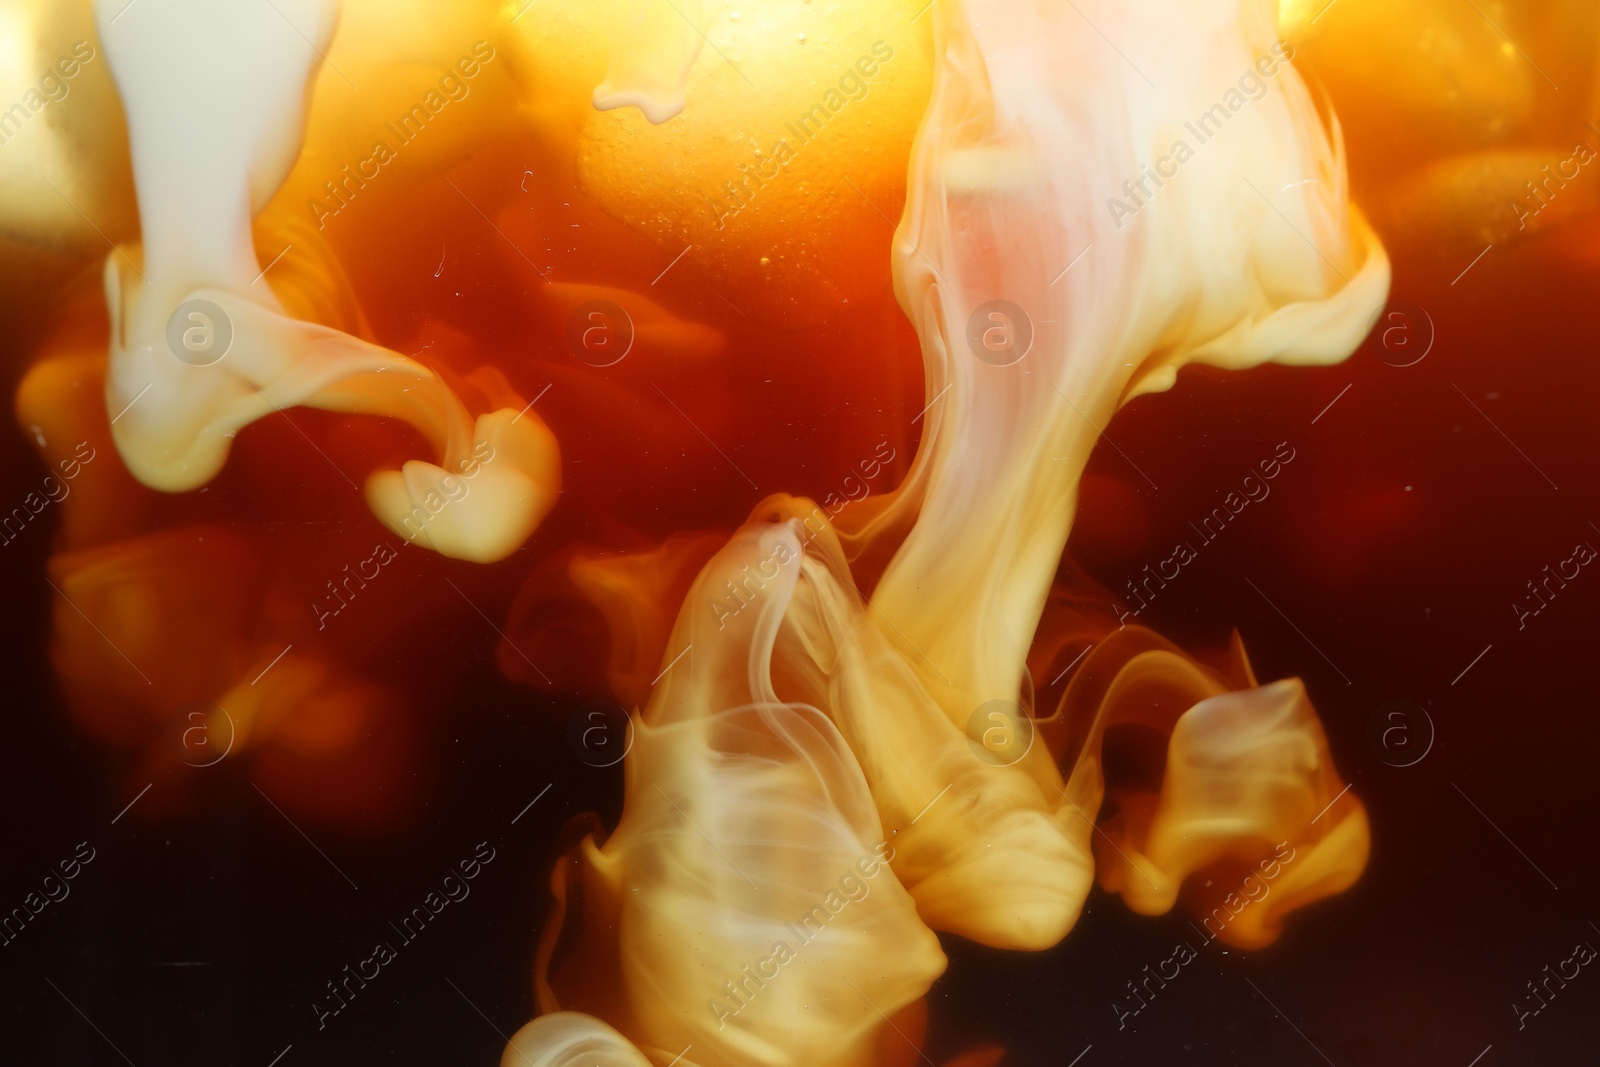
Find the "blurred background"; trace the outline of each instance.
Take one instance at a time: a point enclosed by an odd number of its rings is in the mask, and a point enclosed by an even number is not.
[[[1302,676],[1374,832],[1371,864],[1355,888],[1293,916],[1281,941],[1259,953],[1200,946],[1182,914],[1143,919],[1096,890],[1072,935],[1046,954],[1004,954],[944,938],[952,966],[929,994],[931,1063],[996,1043],[1014,1064],[1577,1064],[1593,1060],[1600,979],[1586,966],[1532,1016],[1534,984],[1600,933],[1600,866],[1595,847],[1600,575],[1586,565],[1538,607],[1528,586],[1600,537],[1593,294],[1600,289],[1600,181],[1591,166],[1541,198],[1524,186],[1600,140],[1593,84],[1600,19],[1593,6],[1337,2],[1284,7],[1297,64],[1340,116],[1354,197],[1374,221],[1395,265],[1389,312],[1347,363],[1325,369],[1185,370],[1172,392],[1139,398],[1120,413],[1091,461],[1065,566],[1117,591],[1191,532],[1252,467],[1287,442],[1296,458],[1139,616],[1184,648],[1217,648],[1238,628],[1262,679]],[[76,856],[77,877],[0,947],[0,1006],[16,1063],[490,1063],[533,1010],[532,967],[550,868],[577,814],[619,815],[622,775],[570,741],[606,659],[579,615],[542,630],[540,567],[576,540],[616,547],[679,529],[734,526],[768,490],[824,495],[880,440],[895,442],[903,475],[923,401],[917,345],[888,292],[889,224],[841,224],[835,257],[867,265],[831,282],[826,315],[774,311],[713,256],[690,255],[650,286],[681,245],[608,211],[578,173],[529,174],[552,134],[536,124],[446,167],[423,166],[357,203],[328,235],[375,335],[407,352],[432,344],[491,354],[528,394],[554,386],[540,409],[561,442],[570,497],[521,553],[485,569],[406,551],[398,576],[329,640],[365,676],[400,680],[385,713],[353,722],[341,743],[200,757],[183,736],[190,700],[168,700],[135,737],[121,737],[67,707],[79,662],[52,666],[52,628],[67,609],[47,577],[63,509],[52,505],[0,548],[6,735],[0,746],[0,914],[20,907]],[[198,523],[230,530],[302,601],[382,533],[335,471],[408,444],[404,436],[347,434],[336,417],[294,412],[294,426],[254,426],[209,494],[148,503],[124,536]],[[676,415],[624,366],[603,403],[573,401],[561,310],[540,309],[526,250],[573,281],[605,277],[721,334],[736,360],[679,367]],[[105,172],[96,230],[49,242],[11,222],[0,245],[0,374],[8,396],[63,326],[105,330],[91,309],[108,240],[128,240],[126,175]],[[495,852],[471,886],[321,1029],[314,1005],[480,844]],[[26,419],[0,437],[0,508],[22,502],[49,474]],[[1122,1030],[1112,1003],[1185,938],[1200,955]],[[904,157],[863,162],[877,212],[898,217]],[[684,421],[707,426],[727,464]],[[37,46],[53,57],[75,29]]]

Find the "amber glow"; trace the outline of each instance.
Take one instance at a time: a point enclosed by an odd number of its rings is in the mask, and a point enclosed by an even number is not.
[[[1444,246],[1525,239],[1501,202],[1552,159],[1588,164],[1540,142],[1528,65],[1505,57],[1468,15],[1442,17],[1430,64],[1374,69],[1380,4],[1351,0],[1324,35],[1319,4],[1242,0],[1073,6],[990,0],[745,5],[629,0],[424,5],[296,0],[299,32],[186,0],[148,0],[143,22],[100,2],[76,24],[100,49],[52,130],[0,155],[46,168],[115,245],[37,351],[14,406],[51,470],[77,463],[51,556],[53,665],[76,724],[134,758],[141,781],[185,758],[173,737],[199,720],[297,817],[373,830],[395,824],[423,795],[409,779],[464,670],[433,635],[469,631],[505,677],[544,694],[612,699],[633,717],[621,821],[576,820],[547,884],[525,887],[541,932],[532,985],[537,1017],[510,1040],[503,1064],[681,1063],[686,1067],[916,1063],[952,937],[1014,952],[1045,952],[1071,936],[1095,887],[1144,917],[1181,909],[1229,947],[1266,951],[1300,912],[1358,882],[1374,830],[1300,679],[1259,677],[1238,634],[1226,648],[1186,648],[1121,613],[1118,597],[1061,561],[1087,506],[1081,477],[1119,408],[1173,386],[1182,367],[1328,366],[1349,357],[1386,304],[1390,263],[1372,223],[1401,217]],[[1369,155],[1394,134],[1375,113],[1435,106],[1440,78],[1519,138],[1479,151],[1449,116],[1430,115],[1400,179],[1379,181]],[[170,315],[193,300],[220,311],[234,342],[217,360],[187,359],[172,348]],[[627,313],[626,350],[610,363],[574,350],[599,305]],[[60,129],[97,130],[132,159],[121,178],[65,145]],[[1591,208],[1594,194],[1580,187],[1528,206],[1534,233]],[[1028,351],[997,359],[988,331],[1021,315]],[[60,244],[88,241],[78,219],[52,210],[37,227]],[[1236,908],[1241,879],[1270,870],[1271,896]],[[249,65],[184,50],[215,38],[233,41]],[[196,149],[195,127],[224,130]]]

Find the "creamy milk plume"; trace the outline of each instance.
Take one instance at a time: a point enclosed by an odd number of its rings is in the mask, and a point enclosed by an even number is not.
[[[249,223],[287,177],[302,146],[308,81],[334,32],[339,7],[328,0],[302,0],[287,11],[165,0],[135,19],[115,19],[122,6],[109,1],[95,5],[102,37],[126,107],[144,241],[138,250],[107,259],[106,294],[112,317],[112,352],[106,395],[119,449],[133,474],[152,487],[175,492],[202,486],[222,468],[235,433],[269,413],[304,404],[348,412],[389,415],[411,423],[433,447],[437,462],[417,460],[370,476],[365,491],[372,510],[392,530],[448,555],[487,563],[515,551],[553,504],[560,480],[555,441],[541,421],[510,396],[503,407],[474,417],[439,375],[415,361],[341,331],[290,315],[265,278],[273,265],[257,263]],[[500,457],[471,503],[445,510],[434,502],[448,498],[475,449],[487,447]],[[175,333],[186,346],[202,348],[200,359],[186,360],[172,345]]]
[[[1129,397],[1170,386],[1181,364],[1329,363],[1349,354],[1387,293],[1388,264],[1375,237],[1345,196],[1339,151],[1291,67],[1275,68],[1277,87],[1222,136],[1130,224],[1101,205],[1123,194],[1117,178],[1160,154],[1241,71],[1273,61],[1275,11],[1269,3],[1125,4],[1096,27],[1075,10],[1049,14],[1028,3],[940,3],[934,4],[935,66],[931,101],[912,157],[910,194],[895,251],[896,290],[924,345],[930,423],[911,476],[889,504],[841,538],[808,502],[773,497],[699,575],[659,660],[666,673],[643,710],[635,766],[649,766],[661,730],[715,723],[728,707],[822,709],[859,762],[878,817],[895,842],[894,869],[927,925],[1004,948],[1048,948],[1074,925],[1094,874],[1144,914],[1169,910],[1187,876],[1229,860],[1251,863],[1284,839],[1307,852],[1273,901],[1224,933],[1234,945],[1269,943],[1287,911],[1350,885],[1367,860],[1366,816],[1333,767],[1325,738],[1296,680],[1258,688],[1238,649],[1243,688],[1230,688],[1146,630],[1113,632],[1073,681],[1059,714],[1080,731],[1073,764],[1061,768],[1043,744],[1002,766],[973,756],[971,713],[991,701],[1026,702],[1022,672],[1070,526],[1076,483],[1101,428]],[[699,1063],[862,1063],[855,1024],[807,1016],[808,1052],[798,1054],[775,1018],[759,1043],[642,1016],[682,995],[704,967],[663,950],[657,960],[679,978],[594,1008],[594,990],[581,1003],[651,1048],[693,1042]],[[1161,792],[1121,794],[1102,849],[1090,841],[1106,787],[1098,758],[1104,728],[1125,721],[1171,735]],[[768,557],[785,564],[755,604],[761,640],[714,632],[699,603]],[[1026,319],[1033,344],[1020,358],[997,365],[969,346],[968,319],[999,297]],[[630,774],[627,811],[611,845],[620,861],[639,849],[628,829],[647,811],[666,821],[660,790]],[[858,593],[849,558],[869,557],[876,541],[899,542],[867,600]],[[618,919],[623,958],[663,943]],[[736,878],[705,853],[694,869],[725,883]],[[1105,47],[1106,37],[1140,42],[1129,58]],[[685,930],[676,942],[701,951],[708,941]],[[568,1006],[557,980],[542,1007]],[[596,878],[572,874],[562,898]],[[591,844],[579,866],[603,863]]]

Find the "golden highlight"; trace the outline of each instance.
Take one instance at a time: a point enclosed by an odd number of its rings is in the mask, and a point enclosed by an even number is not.
[[[1095,882],[1144,916],[1184,906],[1212,937],[1246,950],[1270,945],[1291,913],[1353,885],[1367,862],[1370,828],[1298,679],[1259,682],[1237,637],[1221,657],[1193,654],[1117,615],[1103,590],[1058,575],[1091,451],[1122,404],[1172,385],[1181,366],[1327,365],[1350,355],[1387,299],[1389,260],[1348,191],[1339,125],[1301,81],[1272,0],[1127,1],[1094,9],[994,0],[887,0],[816,12],[791,3],[743,13],[661,0],[456,5],[435,15],[409,4],[386,26],[375,3],[282,0],[282,10],[166,0],[119,20],[120,2],[94,4],[99,43],[125,112],[137,208],[104,264],[102,301],[85,300],[44,346],[16,401],[51,464],[80,463],[49,572],[60,591],[52,653],[75,715],[100,737],[150,752],[178,706],[203,703],[207,722],[286,779],[318,766],[298,803],[360,763],[378,791],[418,757],[398,709],[448,701],[448,673],[411,687],[370,649],[445,608],[382,577],[432,552],[479,564],[511,560],[560,511],[561,452],[520,363],[426,323],[410,356],[378,340],[328,230],[428,182],[444,183],[510,247],[498,272],[536,287],[520,307],[551,334],[598,306],[627,309],[626,376],[562,380],[563,387],[632,413],[653,390],[712,442],[654,379],[687,368],[732,378],[738,327],[694,321],[646,284],[551,278],[510,235],[529,210],[487,215],[446,173],[459,158],[542,145],[519,189],[581,189],[604,215],[675,249],[686,242],[761,324],[795,330],[852,315],[889,281],[923,360],[921,442],[896,488],[867,495],[898,454],[890,443],[854,468],[848,506],[770,492],[738,528],[630,537],[631,551],[566,546],[523,577],[496,659],[507,676],[558,692],[599,684],[633,715],[622,818],[609,833],[590,817],[554,868],[534,979],[540,1016],[511,1038],[503,1064],[859,1067],[916,1060],[946,934],[1004,950],[1048,950],[1074,929]],[[282,444],[304,440],[353,488],[335,453],[366,464],[358,496],[383,531],[313,556],[306,541],[236,531],[163,496],[282,475]],[[553,678],[522,649],[560,640],[573,618],[592,656]],[[844,255],[861,229],[895,225],[888,262]],[[1038,708],[1035,678],[1071,676],[1054,707]],[[326,413],[310,435],[284,413],[299,406]],[[403,722],[366,751],[368,727],[387,716]],[[757,70],[773,95],[728,91]],[[625,524],[595,504],[592,529]],[[309,613],[284,584],[316,590]],[[878,208],[905,198],[897,226]]]

